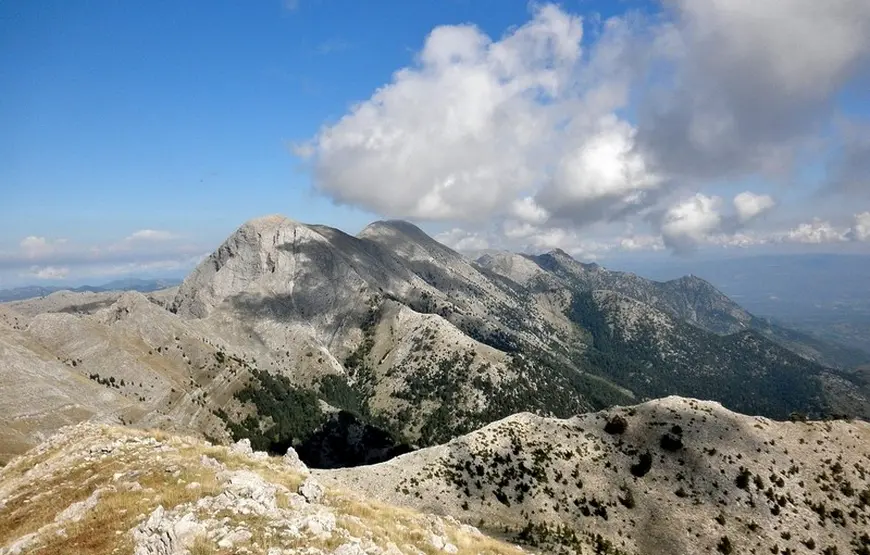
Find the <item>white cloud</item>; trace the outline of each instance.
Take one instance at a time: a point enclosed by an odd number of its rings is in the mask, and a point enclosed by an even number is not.
[[[855,215],[853,227],[848,234],[849,238],[856,241],[865,242],[870,241],[870,211]]]
[[[602,219],[628,207],[644,204],[646,191],[657,188],[663,180],[649,170],[645,161],[635,148],[634,140],[635,130],[628,124],[611,115],[600,119],[591,129],[576,133],[574,142],[557,162],[552,182],[539,193],[537,200],[542,206],[558,217],[579,223]]]
[[[691,198],[679,203],[668,210],[663,219],[661,226],[662,237],[666,245],[676,250],[688,250],[703,242],[712,234],[718,231],[722,223],[722,217],[719,211],[721,204],[721,197],[711,197],[698,193]]]
[[[772,209],[775,205],[774,199],[768,195],[760,195],[748,191],[737,194],[733,200],[739,222],[744,223],[749,221]]]
[[[618,250],[630,252],[643,251],[659,251],[665,248],[662,238],[658,236],[650,235],[632,235],[634,236],[625,237],[618,239]]]
[[[29,280],[90,279],[95,280],[118,275],[150,275],[157,276],[186,271],[199,262],[201,253],[208,248],[201,245],[178,241],[178,237],[164,231],[145,229],[113,242],[93,245],[78,244],[64,239],[50,239],[36,235],[23,238],[15,250],[0,251],[0,276],[4,275],[24,284]]]
[[[728,248],[746,248],[773,243],[778,241],[777,235],[770,235],[752,232],[736,232],[734,233],[724,233],[714,234],[706,238],[706,244]]]
[[[516,220],[507,220],[502,224],[504,236],[508,239],[520,239],[528,237],[540,232],[540,228],[534,225],[528,223],[515,221]]]
[[[452,228],[454,229],[437,234],[434,238],[441,243],[455,250],[462,252],[473,252],[488,249],[490,245],[486,238],[476,233],[463,230],[459,228]]]
[[[341,202],[359,205],[384,215],[425,219],[477,219],[506,209],[522,191],[543,179],[542,166],[554,129],[556,108],[579,58],[582,29],[580,19],[550,5],[538,8],[533,19],[495,42],[473,26],[442,26],[432,30],[420,54],[418,66],[398,70],[391,83],[379,89],[369,100],[361,103],[335,125],[324,127],[309,144],[296,148],[303,154],[311,152],[317,188]]]
[[[66,239],[58,239],[53,241],[49,240],[44,237],[32,236],[27,236],[19,244],[20,249],[25,257],[31,259],[41,258],[51,254],[59,247],[66,243]]]
[[[69,275],[70,269],[66,267],[46,266],[44,267],[32,267],[28,275],[31,277],[42,280],[63,280]]]
[[[173,233],[161,230],[144,229],[135,232],[126,238],[127,241],[165,241],[175,239],[176,237]]]
[[[786,232],[783,237],[783,241],[788,242],[808,244],[818,244],[843,242],[848,240],[848,230],[837,228],[827,221],[816,218],[811,222],[800,224],[799,226]]]
[[[512,204],[511,209],[512,214],[520,220],[526,222],[533,224],[538,224],[546,222],[549,219],[550,215],[545,209],[539,206],[533,198],[529,197],[515,200]]]
[[[827,242],[865,237],[858,223],[851,231],[816,222],[785,231],[759,231],[774,220],[762,217],[777,205],[769,194],[723,190],[731,183],[747,183],[745,178],[789,182],[796,164],[828,166],[842,189],[865,190],[867,130],[855,129],[837,165],[827,164],[825,143],[848,133],[835,122],[838,95],[870,66],[870,2],[863,0],[761,2],[757,0],[666,0],[664,13],[651,16],[629,13],[602,22],[590,17],[584,49],[582,19],[554,5],[534,5],[530,21],[493,39],[473,25],[440,26],[430,32],[413,65],[397,70],[391,80],[333,124],[323,126],[313,138],[293,148],[311,166],[316,189],[335,200],[387,216],[450,222],[450,226],[490,221],[486,233],[446,232],[445,241],[457,248],[501,243],[526,249],[560,248],[572,252],[660,249],[688,250],[698,245],[737,247],[788,242]],[[592,241],[585,231],[613,223],[646,226],[636,234],[617,233]]]

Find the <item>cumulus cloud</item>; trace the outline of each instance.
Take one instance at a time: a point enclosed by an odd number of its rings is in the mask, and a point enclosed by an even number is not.
[[[737,213],[737,218],[739,222],[744,223],[749,221],[772,209],[775,205],[774,199],[768,195],[760,195],[747,191],[738,194],[733,200],[734,207]]]
[[[816,218],[812,222],[804,223],[789,231],[784,235],[783,240],[787,242],[810,244],[817,244],[843,242],[848,240],[848,230],[835,227],[829,222]]]
[[[665,248],[664,243],[661,237],[652,235],[633,235],[631,236],[619,238],[617,244],[618,250],[630,252],[643,251],[659,251]]]
[[[667,246],[679,251],[686,251],[705,241],[708,237],[720,229],[723,219],[720,210],[722,202],[721,198],[708,196],[699,193],[690,198],[681,202],[670,208],[665,214],[661,224],[661,231],[664,242]]]
[[[644,159],[634,147],[635,130],[628,124],[612,116],[601,118],[594,130],[577,134],[577,143],[567,150],[557,162],[552,182],[542,189],[536,200],[551,213],[558,217],[580,223],[603,219],[631,207],[645,205],[648,191],[658,187],[662,181],[660,177],[650,172]]]
[[[488,240],[480,234],[474,232],[470,232],[459,228],[452,228],[454,229],[437,234],[434,238],[441,243],[460,252],[467,252],[471,253],[488,249],[490,245]]]
[[[311,152],[317,188],[340,202],[358,205],[385,215],[426,219],[473,219],[505,209],[521,192],[542,179],[540,163],[546,153],[551,133],[557,123],[555,102],[563,96],[580,53],[581,20],[551,5],[539,8],[532,20],[495,42],[474,26],[442,26],[431,31],[418,58],[418,65],[396,71],[392,82],[358,105],[335,125],[324,127],[312,141],[299,150]]]
[[[639,141],[661,167],[674,174],[718,177],[752,171],[781,171],[789,166],[795,151],[816,134],[835,112],[835,95],[870,62],[870,3],[860,0],[766,2],[754,0],[670,0],[665,3],[673,17],[659,32],[669,38],[661,54],[670,60],[669,73],[674,76],[643,101]]]
[[[316,189],[334,200],[386,216],[451,222],[442,240],[459,249],[504,243],[519,248],[561,248],[573,252],[670,249],[686,252],[699,245],[738,247],[785,242],[832,242],[840,231],[855,239],[859,228],[843,229],[811,222],[786,231],[758,231],[773,219],[761,218],[777,205],[771,195],[724,190],[732,183],[746,183],[745,178],[782,181],[799,166],[827,167],[839,190],[867,191],[870,131],[836,124],[839,94],[870,66],[870,2],[859,0],[760,2],[756,0],[665,0],[663,14],[629,13],[602,21],[593,17],[585,21],[555,5],[533,4],[530,21],[494,39],[472,25],[439,26],[430,32],[412,65],[397,70],[390,81],[294,150],[310,165]],[[646,225],[642,232],[590,241],[582,230],[611,223]],[[842,156],[826,161],[825,141],[843,141]],[[481,219],[490,222],[485,233],[479,232]]]
[[[855,241],[866,242],[870,242],[870,211],[855,215],[854,224],[848,234],[847,234],[849,238]]]
[[[510,213],[521,221],[531,224],[540,224],[546,222],[550,217],[549,212],[537,204],[534,198],[528,197],[516,200],[512,203]]]

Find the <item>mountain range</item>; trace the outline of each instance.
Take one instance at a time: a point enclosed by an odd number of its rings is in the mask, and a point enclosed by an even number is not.
[[[354,237],[330,227],[303,224],[278,216],[268,216],[245,223],[177,287],[153,292],[55,293],[45,297],[0,305],[0,341],[5,387],[1,399],[5,458],[28,447],[57,426],[93,417],[131,424],[197,432],[220,442],[248,437],[258,449],[280,451],[291,444],[314,441],[308,452],[339,452],[323,466],[373,461],[368,452],[344,452],[341,439],[352,427],[378,439],[380,458],[413,447],[437,444],[523,410],[558,418],[673,394],[720,401],[731,410],[783,419],[795,413],[815,417],[836,415],[869,416],[867,375],[853,364],[852,352],[754,317],[705,281],[691,276],[661,283],[577,261],[559,250],[540,255],[491,253],[473,262],[437,242],[409,222],[376,221]]]
[[[870,278],[870,256],[835,254],[769,254],[710,259],[699,257],[684,258],[670,257],[665,261],[625,261],[633,270],[648,277],[665,280],[691,273],[710,279],[717,287],[750,311],[781,322],[785,325],[828,340],[858,348],[870,354],[870,294],[866,285]]]
[[[870,374],[859,353],[753,316],[704,280],[693,276],[660,282],[578,261],[559,250],[536,255],[496,252],[471,261],[404,221],[380,221],[351,236],[337,229],[269,216],[246,222],[178,286],[153,291],[55,292],[43,297],[0,304],[0,463],[9,461],[58,431],[83,421],[112,427],[120,425],[201,437],[216,445],[243,441],[258,452],[297,454],[324,483],[420,511],[438,513],[546,552],[658,553],[734,552],[815,545],[836,550],[864,540],[851,532],[866,524],[866,423],[804,424],[807,419],[870,418]],[[848,531],[824,534],[827,521]],[[84,424],[88,443],[102,434]]]
[[[97,286],[87,285],[71,288],[56,286],[25,286],[0,290],[0,302],[9,302],[47,296],[58,291],[87,292],[136,291],[146,293],[178,285],[181,280],[171,279],[154,279],[127,278],[108,282]]]

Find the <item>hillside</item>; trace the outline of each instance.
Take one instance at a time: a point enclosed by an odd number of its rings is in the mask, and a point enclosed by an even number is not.
[[[561,420],[520,413],[440,446],[420,450],[374,466],[314,473],[322,481],[362,491],[376,499],[454,517],[493,533],[498,533],[552,553],[826,553],[866,553],[870,544],[870,424],[858,421],[806,422],[776,422],[763,417],[738,415],[715,403],[670,397],[630,407],[621,407]]]
[[[716,403],[671,397],[634,406],[620,407],[561,420],[520,413],[444,444],[403,455],[377,465],[335,470],[312,470],[303,465],[292,449],[279,458],[252,450],[248,441],[220,447],[192,437],[89,423],[67,427],[0,469],[0,555],[28,553],[93,555],[110,553],[224,555],[239,553],[278,555],[397,555],[401,553],[518,554],[523,552],[580,554],[725,553],[866,553],[870,546],[870,425],[860,421],[783,422],[732,413]]]
[[[395,555],[399,553],[517,555],[522,551],[449,518],[436,517],[367,500],[351,492],[321,486],[292,455],[271,458],[243,443],[228,447],[214,446],[192,438],[116,427],[81,424],[64,430],[0,470],[0,554],[93,555],[132,553],[139,555],[163,555],[187,553],[198,555],[262,554],[351,555]]]
[[[62,424],[91,419],[199,434],[224,443],[248,437],[258,449],[280,452],[294,444],[315,466],[341,466],[375,462],[412,447],[438,444],[520,411],[558,417],[674,394],[718,400],[730,409],[784,419],[794,411],[809,415],[870,416],[870,387],[859,373],[829,369],[817,363],[798,336],[791,336],[792,349],[772,340],[754,325],[755,318],[704,281],[692,277],[663,284],[576,261],[559,251],[536,257],[503,253],[471,262],[406,222],[375,222],[354,237],[332,228],[298,223],[278,215],[247,221],[176,288],[149,293],[55,293],[46,297],[3,305],[6,370],[30,379],[0,395],[5,411],[0,418],[10,437],[4,459],[29,447]],[[329,457],[318,455],[328,445]]]

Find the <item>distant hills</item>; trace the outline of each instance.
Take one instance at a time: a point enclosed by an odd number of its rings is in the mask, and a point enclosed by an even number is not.
[[[93,292],[126,291],[136,291],[146,293],[178,285],[183,280],[177,279],[150,279],[124,278],[96,286],[86,285],[73,288],[54,286],[25,286],[0,290],[0,302],[9,302],[46,296],[58,291],[68,290],[74,292]]]
[[[691,273],[712,281],[717,287],[750,311],[820,338],[863,350],[870,360],[870,280],[870,256],[849,254],[770,254],[713,259],[693,258],[651,262],[625,261],[630,268],[648,277],[665,280]]]

